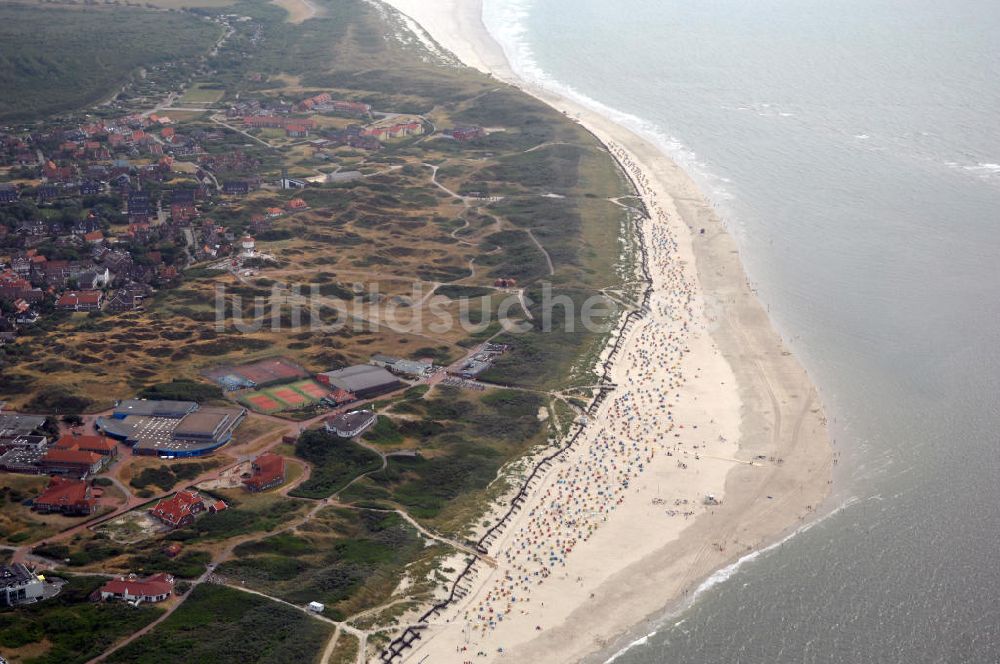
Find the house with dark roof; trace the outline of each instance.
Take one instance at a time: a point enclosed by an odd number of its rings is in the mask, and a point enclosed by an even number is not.
[[[341,369],[317,374],[317,380],[325,385],[352,393],[359,399],[365,399],[392,391],[403,386],[403,382],[383,368],[370,365],[358,365]]]
[[[244,181],[228,181],[223,183],[223,193],[227,195],[238,195],[240,196],[249,194],[249,184]]]
[[[359,410],[340,414],[327,420],[324,425],[327,431],[341,438],[352,438],[360,435],[376,423],[377,417],[375,412],[367,410]]]
[[[100,182],[94,181],[85,181],[80,186],[80,194],[84,196],[92,196],[100,194],[102,190],[102,186]]]
[[[120,313],[133,310],[140,306],[142,302],[149,293],[149,289],[143,285],[135,284],[131,284],[118,290],[109,300],[107,306],[107,311],[111,313]]]

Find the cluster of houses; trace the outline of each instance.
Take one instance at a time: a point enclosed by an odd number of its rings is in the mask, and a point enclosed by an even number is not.
[[[418,120],[409,120],[407,121],[386,123],[373,125],[366,127],[361,130],[361,136],[374,138],[380,141],[392,140],[421,135],[425,133],[425,129],[423,123]]]
[[[243,118],[243,125],[248,128],[259,129],[269,128],[276,129],[284,129],[287,136],[296,138],[309,136],[309,132],[315,128],[315,124],[313,120],[305,118],[294,118],[286,116],[276,115],[252,115]]]
[[[329,93],[322,93],[303,100],[297,105],[297,110],[304,112],[334,113],[351,117],[366,118],[370,116],[372,108],[369,104],[347,100],[341,100],[333,99]]]

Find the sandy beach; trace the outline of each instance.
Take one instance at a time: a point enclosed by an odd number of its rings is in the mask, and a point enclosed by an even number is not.
[[[482,23],[480,0],[390,0],[390,4],[419,24],[442,47],[467,64],[521,88],[578,120],[605,144],[638,188],[650,217],[640,225],[651,289],[647,312],[624,328],[619,351],[610,359],[609,376],[617,388],[603,401],[573,446],[535,481],[522,507],[487,548],[495,567],[481,560],[461,585],[463,596],[434,618],[413,647],[403,651],[404,662],[553,662],[604,661],[663,611],[688,599],[710,574],[788,534],[811,517],[828,492],[833,459],[821,403],[804,369],[786,349],[747,282],[734,241],[690,178],[653,143],[582,105],[519,80]]]

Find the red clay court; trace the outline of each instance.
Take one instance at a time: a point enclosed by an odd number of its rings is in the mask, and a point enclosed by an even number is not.
[[[252,407],[256,411],[268,413],[283,410],[285,405],[265,394],[257,393],[245,397],[246,403]]]
[[[296,410],[309,406],[318,402],[329,394],[329,390],[312,380],[303,380],[294,383],[262,389],[245,393],[240,400],[255,411],[269,414],[289,410]]]
[[[329,390],[316,383],[315,381],[309,380],[291,384],[290,387],[316,400],[321,400],[329,394]]]
[[[307,378],[309,374],[306,370],[297,364],[285,358],[271,358],[249,364],[233,367],[231,372],[243,377],[259,386],[263,386],[279,382],[285,382],[299,378]]]
[[[272,396],[293,407],[299,407],[313,401],[301,393],[287,387],[274,388],[269,391]]]

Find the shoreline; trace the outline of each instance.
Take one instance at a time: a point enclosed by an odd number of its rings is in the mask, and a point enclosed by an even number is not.
[[[423,29],[437,45],[466,64],[519,88],[578,121],[608,149],[642,198],[650,218],[640,222],[655,303],[649,316],[610,340],[622,350],[608,370],[621,393],[600,406],[595,422],[580,433],[581,443],[547,469],[489,548],[500,568],[473,570],[460,598],[433,620],[412,647],[402,652],[403,661],[605,661],[627,649],[667,612],[683,606],[708,579],[798,532],[828,494],[833,460],[821,404],[805,371],[787,351],[747,283],[735,243],[689,176],[654,144],[588,107],[518,78],[482,22],[482,0],[448,0],[429,6],[419,0],[386,0],[389,4]],[[539,537],[538,523],[554,525],[564,537],[565,505],[554,511],[545,503],[553,496],[579,502],[584,494],[563,491],[592,480],[580,474],[597,455],[602,463],[637,465],[640,471],[628,475],[616,505],[597,504],[601,518],[573,517],[574,528],[587,523],[587,533],[543,563],[529,548],[555,537]],[[623,415],[656,418],[664,407],[664,395],[674,391],[668,420],[638,427],[628,422],[598,426],[597,421]],[[606,450],[609,436],[635,442],[635,456]],[[542,569],[545,584],[520,584],[529,569]],[[721,505],[695,504],[706,493],[720,497]],[[684,500],[682,511],[668,509]],[[664,440],[668,432],[683,441]]]

